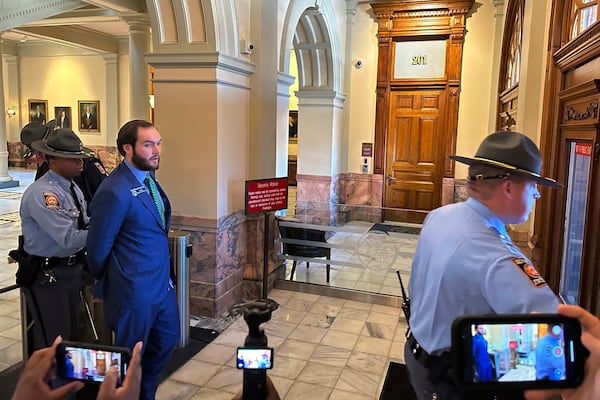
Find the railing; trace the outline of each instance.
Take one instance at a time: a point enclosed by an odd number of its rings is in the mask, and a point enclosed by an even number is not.
[[[408,284],[411,264],[421,225],[385,220],[386,210],[380,207],[356,206],[345,204],[332,204],[312,203],[301,208],[295,207],[296,214],[277,217],[280,229],[289,228],[324,232],[325,241],[300,239],[286,235],[280,236],[278,257],[281,263],[278,276],[280,280],[308,283],[316,285],[394,296],[401,296],[401,290],[396,271],[399,271],[403,281]],[[283,250],[290,245],[303,246],[307,248],[330,249],[329,260],[321,256],[314,257]],[[326,267],[330,264],[330,278],[328,283]],[[292,268],[295,261],[296,267]]]

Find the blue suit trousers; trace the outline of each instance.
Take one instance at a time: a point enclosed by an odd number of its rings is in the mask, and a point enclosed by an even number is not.
[[[161,374],[171,358],[172,353],[179,339],[179,319],[176,295],[176,290],[170,286],[164,289],[168,292],[163,301],[152,304],[134,304],[126,309],[119,315],[115,332],[115,345],[132,348],[138,340],[143,340],[142,365],[142,377],[140,399],[154,400]]]

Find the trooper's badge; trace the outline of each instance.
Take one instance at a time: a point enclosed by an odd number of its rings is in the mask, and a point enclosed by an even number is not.
[[[54,210],[58,209],[58,197],[56,193],[50,192],[43,192],[42,194],[44,197],[44,203],[46,203],[46,208],[48,208],[52,210]]]
[[[530,264],[529,264],[527,260],[523,258],[513,258],[512,260],[515,265],[528,277],[532,285],[539,287],[546,285],[546,281],[542,278],[537,270]]]
[[[59,203],[59,202],[58,198],[56,194],[52,192],[43,192],[44,199],[46,207],[46,208],[56,210],[54,209],[58,209]]]

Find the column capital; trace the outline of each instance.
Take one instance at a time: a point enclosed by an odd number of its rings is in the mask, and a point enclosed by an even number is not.
[[[148,14],[141,14],[138,13],[134,14],[127,14],[121,15],[121,19],[128,24],[129,32],[138,30],[145,31],[149,31],[150,27],[150,20]]]
[[[118,60],[118,55],[113,53],[109,54],[102,54],[103,59],[105,63],[105,65],[118,63],[117,62]]]

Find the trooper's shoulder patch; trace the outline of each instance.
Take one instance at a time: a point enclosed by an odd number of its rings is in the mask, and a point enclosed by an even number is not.
[[[530,281],[530,283],[536,287],[540,287],[546,285],[546,281],[542,278],[538,271],[524,258],[513,258],[512,261],[526,276]]]
[[[51,209],[58,209],[59,205],[59,203],[58,196],[53,192],[45,191],[42,193],[44,198],[46,208]]]

